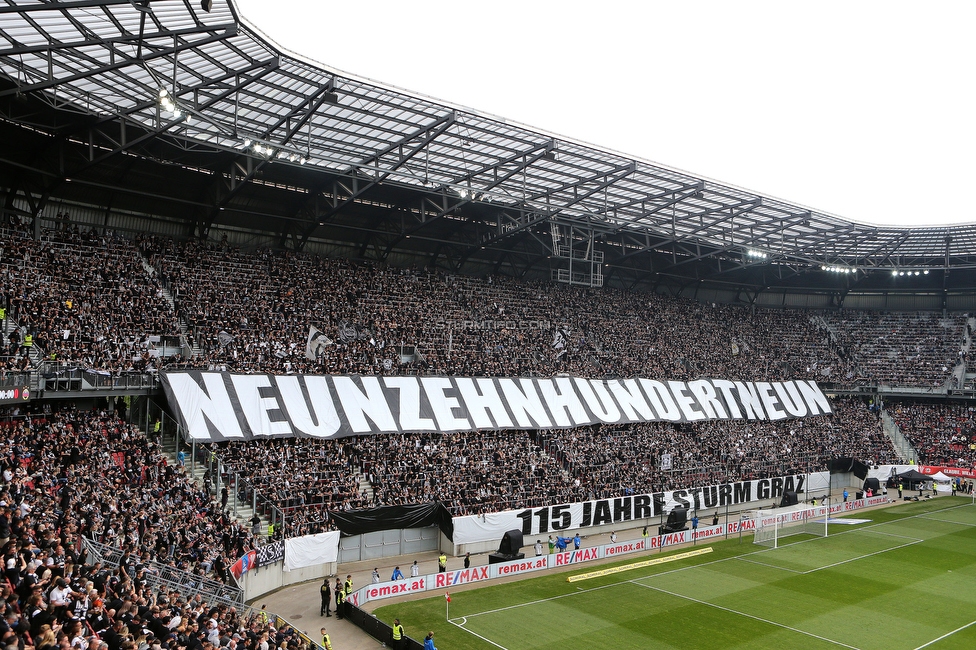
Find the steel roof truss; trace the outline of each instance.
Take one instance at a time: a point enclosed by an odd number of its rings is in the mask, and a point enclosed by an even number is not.
[[[485,186],[479,186],[475,191],[488,192],[512,178],[538,161],[549,155],[552,149],[552,142],[542,143],[527,151],[514,155],[503,161],[470,173],[466,178],[471,179],[498,169],[503,166],[518,160],[517,165],[500,177],[496,177],[492,182]],[[442,205],[437,207],[437,212],[429,218],[425,219],[404,232],[402,236],[410,236],[434,222],[441,219],[455,210],[472,201],[473,193],[466,198],[455,200],[449,200],[445,185],[442,189]],[[387,250],[388,255],[398,241],[390,245]]]
[[[45,90],[85,79],[94,76],[110,72],[134,65],[140,65],[155,59],[175,54],[213,42],[223,41],[233,35],[236,28],[231,26],[222,34],[213,35],[197,41],[186,42],[158,50],[144,56],[140,59],[125,58],[125,60],[107,64],[101,67],[60,78],[0,91],[0,97],[12,95]],[[207,32],[213,31],[207,28]]]
[[[422,138],[422,140],[411,147],[404,153],[388,168],[374,168],[378,175],[373,178],[332,208],[319,219],[320,222],[329,219],[375,185],[383,181],[422,150],[454,124],[455,115],[453,112],[444,115],[440,119],[418,131],[411,134],[399,142],[390,146],[385,153],[394,150],[415,139]],[[378,163],[384,153],[380,153],[372,157],[373,161]],[[315,223],[310,227],[314,229]]]

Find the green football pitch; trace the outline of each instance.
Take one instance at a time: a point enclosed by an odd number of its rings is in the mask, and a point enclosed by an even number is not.
[[[797,535],[780,540],[781,548],[769,549],[752,544],[751,536],[710,544],[710,554],[572,583],[566,577],[594,570],[593,566],[452,594],[448,621],[444,595],[378,608],[377,617],[388,622],[399,616],[410,636],[419,639],[433,629],[438,650],[501,648],[507,650],[589,648],[861,648],[865,649],[976,648],[976,507],[968,497],[946,497],[853,514],[872,521],[854,526],[831,524],[826,538]],[[632,564],[659,553],[636,554],[598,568]]]

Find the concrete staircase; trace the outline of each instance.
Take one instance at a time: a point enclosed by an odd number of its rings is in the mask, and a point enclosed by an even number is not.
[[[359,493],[364,496],[368,504],[375,504],[375,494],[371,483],[368,479],[365,474],[358,475]]]
[[[178,317],[177,319],[182,339],[186,342],[191,351],[191,357],[196,357],[200,355],[202,351],[184,320]],[[170,306],[174,313],[178,313],[175,303],[174,297],[168,289],[160,284],[161,291],[164,298]],[[140,253],[140,260],[144,268],[149,275],[153,277],[157,276],[157,271],[147,258]]]
[[[236,485],[228,485],[229,497],[227,508],[232,519],[250,528],[250,521],[254,513],[251,502],[238,501]],[[201,488],[205,485],[204,477],[207,470],[206,463],[199,461],[193,463],[192,454],[189,449],[183,449],[186,456],[184,463],[185,470],[189,478]],[[177,445],[174,435],[164,435],[162,440],[163,452],[168,464],[178,466]],[[215,476],[211,483],[210,493],[219,503],[221,490],[225,485]],[[260,530],[262,535],[266,535],[269,521],[264,515],[259,515],[261,519]]]
[[[11,318],[7,317],[3,322],[3,324],[0,328],[0,348],[6,351],[9,341],[9,335],[20,327],[18,323]],[[44,360],[45,352],[36,344],[30,348],[28,355],[31,369],[36,370]],[[36,394],[40,387],[40,374],[36,372],[31,372],[30,387],[31,391]],[[23,358],[19,350],[15,356],[18,360]],[[20,332],[20,340],[23,341],[24,332]]]
[[[891,439],[902,464],[919,464],[918,454],[915,449],[902,433],[899,427],[891,416],[886,410],[882,410],[881,414],[884,433]]]

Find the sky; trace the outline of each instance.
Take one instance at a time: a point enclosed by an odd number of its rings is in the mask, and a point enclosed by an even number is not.
[[[602,2],[389,0],[234,0],[243,17],[281,47],[332,68],[576,140],[863,223],[904,226],[976,223],[976,203],[961,196],[976,180],[976,2],[832,1],[811,2],[606,0]]]

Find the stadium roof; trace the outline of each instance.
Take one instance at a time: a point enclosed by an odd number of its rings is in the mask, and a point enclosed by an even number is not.
[[[400,214],[379,245],[387,254],[410,236],[455,246],[443,222],[477,220],[477,232],[462,240],[458,257],[466,260],[517,247],[516,240],[535,240],[542,248],[553,223],[606,249],[607,266],[692,278],[735,274],[754,267],[782,266],[794,275],[813,272],[976,267],[976,226],[901,228],[860,224],[727,185],[342,73],[279,50],[241,20],[232,1],[216,0],[209,13],[195,0],[8,0],[0,8],[0,108],[5,124],[56,137],[82,161],[65,164],[63,151],[55,176],[127,192],[118,175],[141,160],[208,173],[214,186],[199,190],[193,217],[201,234],[233,217],[264,215],[285,219],[278,227],[299,246],[343,224],[342,217],[363,202],[422,206]],[[318,197],[281,207],[276,200],[256,201],[253,185],[263,183]],[[2,162],[19,169],[44,167],[7,154]],[[769,279],[748,281],[768,287]]]

